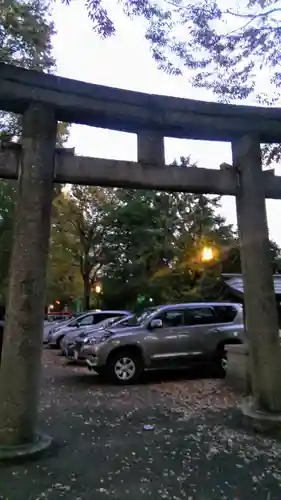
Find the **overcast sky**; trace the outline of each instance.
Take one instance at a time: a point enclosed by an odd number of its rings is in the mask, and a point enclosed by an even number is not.
[[[105,41],[100,39],[93,31],[81,0],[73,0],[70,7],[62,6],[58,1],[54,11],[54,16],[57,32],[54,42],[54,50],[57,61],[57,71],[59,75],[88,82],[144,92],[213,101],[213,95],[209,92],[200,89],[195,89],[189,85],[187,76],[177,77],[168,76],[157,70],[156,66],[151,57],[148,45],[143,36],[144,28],[143,21],[138,20],[133,22],[125,18],[112,0],[113,14],[118,29],[115,37]],[[73,124],[68,146],[76,148],[76,154],[105,158],[112,158],[136,161],[137,157],[137,142],[136,135],[99,129]],[[170,163],[181,156],[191,155],[193,161],[197,161],[199,167],[210,168],[219,168],[220,164],[224,162],[231,163],[231,148],[229,143],[222,143],[169,139],[165,139],[166,163]],[[271,237],[281,246],[281,234],[279,230],[279,222],[278,209],[280,214],[281,201],[269,200],[267,204],[268,223]],[[222,212],[229,222],[236,225],[235,200],[231,197],[222,197]],[[281,176],[280,165],[275,172]]]

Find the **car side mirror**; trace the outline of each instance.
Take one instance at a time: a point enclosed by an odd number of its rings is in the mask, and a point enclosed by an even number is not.
[[[163,323],[161,319],[157,318],[159,319],[152,319],[150,323],[150,328],[153,329],[157,328],[161,328],[163,327]]]

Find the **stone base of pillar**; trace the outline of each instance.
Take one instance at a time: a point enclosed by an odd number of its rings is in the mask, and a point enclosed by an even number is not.
[[[253,399],[249,398],[250,399],[245,400],[241,407],[243,423],[245,426],[250,428],[260,433],[265,434],[276,436],[281,436],[281,413],[269,413],[259,410]]]
[[[226,384],[233,389],[246,395],[251,395],[251,387],[249,370],[248,363],[248,346],[244,344],[235,344],[233,345],[227,345],[225,346],[227,353],[227,365],[225,381]]]
[[[50,436],[46,435],[47,434],[38,433],[35,440],[31,443],[27,443],[23,445],[9,446],[0,447],[0,462],[17,460],[36,456],[44,452],[52,444],[53,440]]]

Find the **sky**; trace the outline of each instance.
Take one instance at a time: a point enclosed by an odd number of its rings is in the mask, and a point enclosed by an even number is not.
[[[69,78],[114,87],[151,93],[211,101],[215,99],[211,92],[193,88],[189,83],[187,74],[175,77],[167,75],[158,70],[151,56],[149,45],[144,39],[144,22],[140,20],[131,21],[122,15],[115,2],[111,1],[112,11],[117,27],[117,34],[109,40],[101,40],[94,31],[81,0],[72,0],[72,4],[67,7],[57,1],[53,13],[57,34],[54,38],[54,52],[57,62],[57,74]],[[137,161],[137,135],[72,124],[67,147],[75,147],[75,154],[95,157],[133,161]],[[222,162],[232,163],[230,143],[223,143],[165,138],[165,147],[166,165],[183,156],[191,155],[192,162],[198,162],[198,167],[217,169]],[[267,212],[270,237],[281,246],[281,235],[277,213],[281,208],[281,200],[267,200]],[[224,196],[222,200],[221,214],[226,217],[229,223],[236,225],[235,198]],[[275,174],[281,175],[281,166],[276,166]]]

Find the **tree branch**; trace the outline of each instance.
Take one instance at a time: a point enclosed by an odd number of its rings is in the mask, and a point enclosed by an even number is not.
[[[222,12],[221,14],[229,14],[233,16],[246,19],[255,20],[259,18],[264,18],[269,16],[274,13],[279,12],[281,12],[281,8],[273,8],[275,9],[271,9],[265,12],[261,12],[256,14],[243,14],[227,9],[228,10]]]

